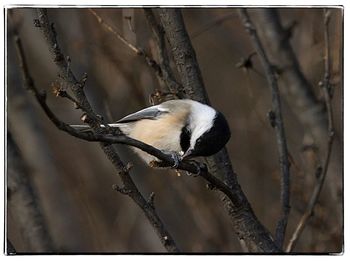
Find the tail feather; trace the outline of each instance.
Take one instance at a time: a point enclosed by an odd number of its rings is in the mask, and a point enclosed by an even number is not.
[[[81,132],[86,132],[91,131],[91,127],[87,125],[71,125],[69,126]]]
[[[92,131],[91,127],[87,125],[71,125],[69,126],[81,132],[85,132]],[[128,127],[127,126],[126,124],[118,123],[114,123],[110,124],[107,124],[112,128],[120,128],[124,130],[124,129]],[[104,125],[100,125],[100,127],[104,128],[106,126]]]

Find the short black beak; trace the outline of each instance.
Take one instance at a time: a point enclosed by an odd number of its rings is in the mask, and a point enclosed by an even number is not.
[[[187,159],[191,157],[194,150],[193,149],[189,149],[182,155],[182,159]]]

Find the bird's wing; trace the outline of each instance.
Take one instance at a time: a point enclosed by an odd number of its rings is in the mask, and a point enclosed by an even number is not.
[[[121,119],[116,122],[119,123],[124,123],[136,121],[143,119],[154,119],[165,113],[168,113],[168,109],[162,106],[158,105],[154,106],[152,106],[141,110],[132,114],[128,115]]]

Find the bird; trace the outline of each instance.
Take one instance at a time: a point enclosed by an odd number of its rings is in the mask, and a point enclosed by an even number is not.
[[[118,128],[124,135],[152,146],[163,152],[171,155],[175,163],[172,167],[176,168],[182,160],[198,157],[205,157],[213,155],[220,151],[226,144],[229,140],[231,136],[229,125],[223,114],[210,106],[191,99],[182,99],[178,100],[169,100],[159,104],[142,109],[126,116],[114,123],[107,124],[112,128]],[[137,148],[132,148],[148,165],[159,167],[164,167],[157,158]],[[91,130],[88,125],[70,125],[81,131]]]

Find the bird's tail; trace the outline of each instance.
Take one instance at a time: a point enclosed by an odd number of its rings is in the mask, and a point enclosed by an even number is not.
[[[69,126],[81,132],[88,132],[92,130],[90,126],[88,125],[71,125]],[[126,124],[113,123],[111,124],[107,124],[112,128],[117,128],[124,129],[125,125]],[[100,127],[104,128],[107,126],[103,125],[100,125]]]

